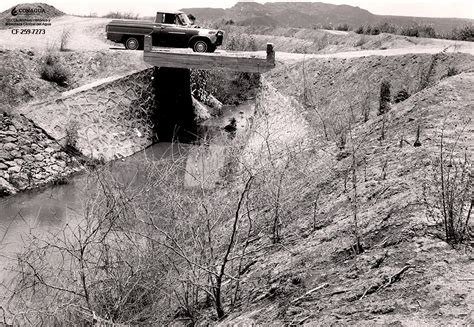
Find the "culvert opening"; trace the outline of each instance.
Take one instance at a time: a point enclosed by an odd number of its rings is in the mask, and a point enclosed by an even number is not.
[[[228,133],[231,138],[238,126],[237,121],[248,118],[251,113],[248,106],[253,103],[260,87],[260,74],[227,71],[223,70],[200,70],[180,68],[155,67],[153,77],[153,83],[155,91],[155,105],[152,116],[154,128],[154,142],[165,142],[196,143],[222,131]]]

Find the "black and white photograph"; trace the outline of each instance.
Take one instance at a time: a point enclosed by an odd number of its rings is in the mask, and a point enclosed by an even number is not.
[[[1,0],[0,5],[0,327],[48,326],[120,327],[133,326],[210,327],[305,326],[384,326],[393,327],[474,326],[474,2],[470,0],[323,0],[319,1],[157,0],[32,0]]]

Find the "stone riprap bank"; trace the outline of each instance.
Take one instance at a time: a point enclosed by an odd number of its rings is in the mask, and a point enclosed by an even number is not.
[[[4,195],[13,194],[20,190],[26,189],[60,180],[62,178],[82,169],[80,165],[75,159],[68,155],[56,141],[48,136],[42,129],[36,126],[26,118],[19,116],[9,116],[5,114],[0,114],[0,196]]]
[[[153,69],[148,69],[124,76],[111,78],[103,80],[63,93],[61,97],[47,101],[31,103],[19,109],[21,113],[47,132],[52,137],[62,144],[72,144],[84,155],[91,158],[109,160],[128,156],[150,145],[152,141],[153,125],[150,118],[154,103],[154,95],[152,81]]]

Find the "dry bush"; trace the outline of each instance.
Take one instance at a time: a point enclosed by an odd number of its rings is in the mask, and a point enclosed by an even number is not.
[[[469,41],[474,41],[474,27],[471,23],[471,25],[466,25],[461,27],[455,28],[452,31],[450,35],[445,36],[445,38],[454,39],[452,40]]]
[[[47,81],[53,82],[60,86],[67,86],[70,78],[70,72],[62,62],[59,56],[49,51],[42,57],[40,65],[39,70],[41,78]]]
[[[443,226],[446,241],[452,244],[467,243],[470,239],[472,231],[470,226],[472,210],[474,201],[472,170],[471,160],[467,151],[462,154],[458,152],[458,141],[461,134],[457,135],[457,138],[453,144],[446,144],[445,131],[444,126],[440,138],[439,157],[435,160],[432,181],[424,186],[425,203],[430,217]]]
[[[238,300],[241,272],[246,263],[246,251],[249,237],[253,234],[253,210],[250,206],[249,197],[254,177],[247,173],[237,176],[230,187],[213,189],[182,187],[184,161],[145,162],[138,184],[126,182],[106,168],[95,170],[86,191],[90,196],[84,204],[84,214],[78,219],[67,218],[73,222],[47,237],[33,237],[19,259],[16,284],[11,288],[12,296],[9,309],[16,324],[33,323],[85,325],[91,323],[93,319],[112,323],[166,325],[175,317],[195,322],[202,311],[212,307],[217,317],[222,319],[231,303]]]
[[[101,17],[103,17],[103,18],[122,19],[130,19],[137,20],[140,18],[139,14],[137,14],[130,12],[126,12],[112,11],[107,14]]]
[[[391,92],[391,83],[388,81],[384,80],[381,84],[380,89],[379,106],[378,115],[382,115],[386,113],[390,110]]]
[[[191,86],[193,91],[193,95],[199,100],[207,103],[211,95],[214,95],[222,104],[233,105],[237,105],[245,101],[255,97],[260,86],[260,73],[233,72],[222,70],[203,71],[201,70],[191,70]]]
[[[60,41],[60,51],[65,51],[69,50],[67,48],[70,38],[71,34],[71,30],[69,29],[64,29],[61,34]]]
[[[410,95],[406,89],[404,88],[403,88],[399,91],[398,91],[396,95],[395,95],[393,100],[395,104],[396,103],[402,102],[404,101],[410,97]]]

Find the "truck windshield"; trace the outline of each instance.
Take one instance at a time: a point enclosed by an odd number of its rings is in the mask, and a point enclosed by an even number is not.
[[[189,19],[186,14],[182,13],[177,15],[178,19],[182,25],[191,25],[191,21]]]

